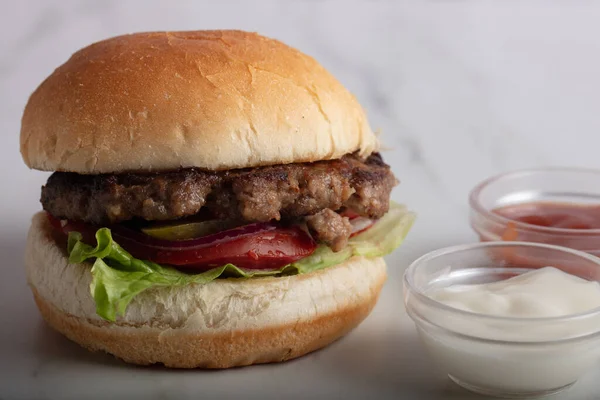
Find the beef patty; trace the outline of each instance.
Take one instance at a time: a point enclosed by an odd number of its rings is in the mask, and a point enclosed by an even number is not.
[[[348,155],[336,160],[323,161],[214,172],[192,168],[169,172],[86,175],[63,172],[54,172],[42,189],[41,201],[44,209],[56,217],[98,224],[110,224],[138,218],[149,220],[171,220],[197,214],[201,211],[211,218],[226,219],[239,219],[247,221],[264,221],[294,218],[315,214],[326,209],[337,210],[346,207],[365,217],[379,218],[388,210],[390,193],[397,181],[379,154],[374,153],[364,161],[356,155]]]

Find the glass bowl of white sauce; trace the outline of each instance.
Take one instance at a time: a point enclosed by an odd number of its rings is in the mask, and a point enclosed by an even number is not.
[[[597,366],[600,356],[600,258],[575,250],[547,244],[520,242],[485,242],[441,249],[422,256],[410,265],[404,276],[404,298],[407,311],[414,322],[424,347],[436,363],[453,381],[467,389],[478,393],[501,397],[525,398],[552,394],[570,387],[585,373]]]

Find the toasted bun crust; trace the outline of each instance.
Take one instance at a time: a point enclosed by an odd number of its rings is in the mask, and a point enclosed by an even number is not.
[[[105,351],[128,362],[143,365],[161,363],[169,367],[186,368],[222,368],[288,360],[323,347],[347,333],[361,322],[374,307],[386,277],[386,268],[383,259],[353,258],[337,266],[305,275],[271,278],[217,280],[205,285],[192,285],[176,288],[150,289],[138,295],[129,306],[124,316],[115,323],[104,322],[95,312],[95,306],[89,291],[91,277],[89,264],[69,264],[64,250],[58,246],[52,235],[52,229],[43,212],[34,216],[29,233],[26,252],[27,278],[42,316],[54,328],[72,340],[89,349]]]
[[[368,124],[364,111],[353,96],[314,59],[278,41],[252,33],[237,31],[191,31],[143,33],[121,36],[93,44],[77,52],[42,83],[31,96],[24,112],[21,131],[21,153],[26,164],[32,168],[51,171],[69,171],[84,174],[108,173],[128,171],[170,170],[187,167],[217,170],[332,159],[357,151],[365,155],[377,148],[377,141]]]

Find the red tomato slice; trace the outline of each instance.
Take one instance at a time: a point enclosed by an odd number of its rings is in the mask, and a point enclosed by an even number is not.
[[[83,238],[83,242],[92,245],[96,245],[95,232],[101,227],[97,227],[86,223],[73,221],[63,220],[56,218],[49,213],[46,213],[48,219],[51,224],[56,230],[61,231],[66,234],[70,232],[78,232],[82,234]]]
[[[312,254],[316,248],[316,243],[306,232],[296,227],[283,228],[268,224],[252,224],[192,240],[180,241],[171,241],[157,240],[146,235],[118,230],[113,233],[116,241],[137,258],[147,259],[158,263],[175,265],[182,269],[187,268],[204,270],[230,263],[242,268],[251,269],[277,269]]]
[[[206,270],[229,263],[245,269],[278,269],[313,253],[317,245],[310,235],[298,227],[282,227],[273,223],[258,223],[242,226],[192,240],[174,241],[154,238],[140,232],[118,225],[110,226],[115,241],[136,258],[152,261],[157,263],[174,265],[181,269]],[[84,236],[84,241],[91,244],[95,242],[91,233],[96,231],[96,227],[82,223],[61,221],[49,215],[52,225],[63,232],[78,231]]]

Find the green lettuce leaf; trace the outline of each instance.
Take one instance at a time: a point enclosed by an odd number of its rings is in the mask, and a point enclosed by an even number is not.
[[[70,232],[68,240],[69,262],[74,263],[81,263],[89,259],[95,259],[91,272],[92,278],[90,289],[96,304],[96,311],[99,316],[109,321],[115,321],[118,316],[124,314],[129,303],[140,293],[149,288],[205,284],[221,277],[249,278],[253,277],[291,275],[309,273],[338,264],[355,255],[363,256],[371,258],[385,255],[391,252],[400,245],[408,232],[415,218],[414,214],[407,211],[406,207],[393,204],[387,214],[368,230],[350,239],[349,244],[344,250],[336,253],[326,246],[320,245],[313,254],[278,270],[247,270],[228,264],[197,274],[184,273],[173,268],[134,258],[113,240],[110,229],[101,227],[95,234],[97,243],[95,247],[82,242],[82,235],[76,232]]]

